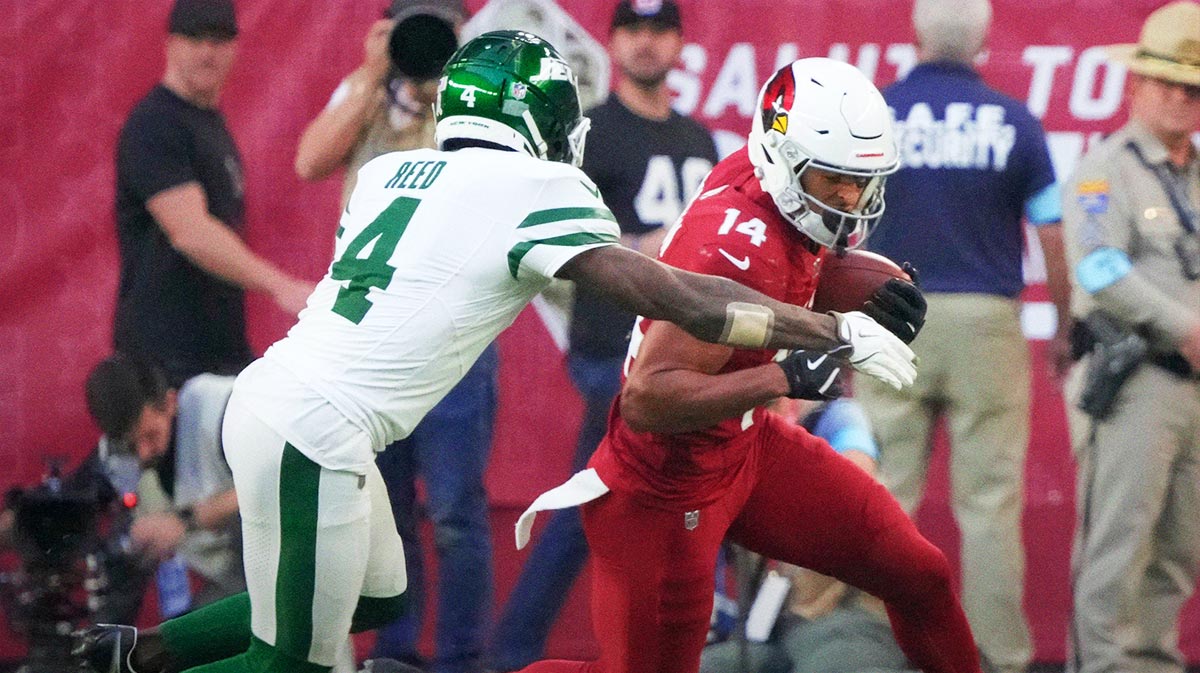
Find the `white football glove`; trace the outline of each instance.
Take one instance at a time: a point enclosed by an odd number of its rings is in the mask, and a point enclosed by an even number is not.
[[[831,312],[837,320],[839,337],[850,348],[850,354],[846,357],[855,369],[882,381],[899,390],[911,385],[916,378],[915,354],[904,342],[863,312],[855,311],[844,313]]]

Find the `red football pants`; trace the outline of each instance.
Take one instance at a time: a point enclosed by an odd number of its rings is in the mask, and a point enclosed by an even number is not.
[[[922,537],[894,499],[872,477],[806,431],[773,416],[749,436],[754,445],[737,479],[719,500],[701,509],[694,528],[689,531],[687,514],[655,506],[647,495],[616,490],[583,507],[583,519],[592,559],[592,616],[601,655],[597,662],[542,661],[523,669],[527,673],[696,673],[711,614],[716,553],[724,536],[759,554],[833,576],[884,600],[896,639],[912,663],[927,673],[979,673],[979,661],[971,631],[951,586],[950,568],[942,552]]]

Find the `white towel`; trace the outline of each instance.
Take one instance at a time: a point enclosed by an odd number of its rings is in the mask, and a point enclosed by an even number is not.
[[[590,468],[577,473],[564,483],[539,495],[520,517],[515,525],[516,545],[518,550],[523,549],[529,541],[532,527],[538,512],[561,509],[580,505],[595,499],[609,492],[609,488],[603,483],[594,469]]]

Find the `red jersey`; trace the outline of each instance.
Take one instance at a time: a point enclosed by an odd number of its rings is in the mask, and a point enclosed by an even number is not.
[[[681,269],[729,278],[785,303],[808,306],[814,292],[823,250],[781,217],[771,197],[762,190],[744,148],[720,162],[705,181],[698,195],[667,235],[659,260]],[[609,487],[648,492],[665,502],[689,509],[702,506],[718,498],[721,490],[735,478],[753,442],[765,411],[757,407],[738,417],[723,419],[708,428],[688,433],[666,434],[632,431],[621,417],[619,396],[610,413],[608,432],[591,462]],[[778,351],[737,349],[719,373],[725,373],[761,365],[774,359]],[[638,348],[652,321],[639,317],[632,333],[625,373],[637,355]]]

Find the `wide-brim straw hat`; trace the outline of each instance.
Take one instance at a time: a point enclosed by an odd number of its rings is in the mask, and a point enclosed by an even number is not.
[[[1111,58],[1126,65],[1131,72],[1148,77],[1189,85],[1200,86],[1200,3],[1183,0],[1166,5],[1151,13],[1143,25],[1137,44],[1120,44],[1107,47],[1106,51]]]

